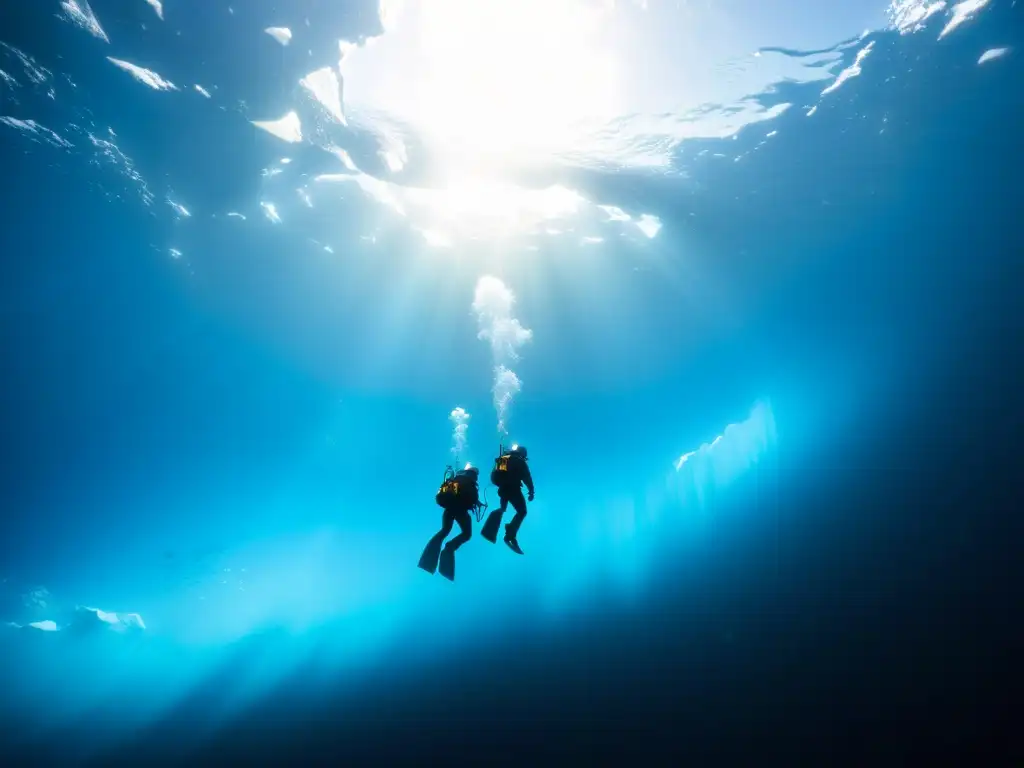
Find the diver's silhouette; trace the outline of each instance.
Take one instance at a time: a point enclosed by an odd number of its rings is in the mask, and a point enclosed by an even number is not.
[[[527,514],[527,499],[523,497],[522,486],[526,485],[529,502],[534,500],[534,486],[532,476],[527,463],[528,454],[525,446],[513,445],[509,451],[503,451],[495,461],[491,474],[491,481],[497,488],[501,505],[489,515],[481,531],[481,535],[490,542],[495,543],[502,518],[509,504],[515,509],[515,514],[511,522],[505,527],[504,541],[516,554],[524,554],[517,541],[518,532]]]
[[[420,558],[419,567],[432,574],[438,571],[447,579],[454,581],[455,575],[455,551],[472,537],[472,521],[469,512],[480,507],[478,483],[479,470],[472,466],[458,472],[446,471],[445,478],[436,496],[436,501],[443,509],[441,529],[430,539]],[[459,525],[460,533],[449,541],[442,549],[442,544],[451,531],[455,522]]]

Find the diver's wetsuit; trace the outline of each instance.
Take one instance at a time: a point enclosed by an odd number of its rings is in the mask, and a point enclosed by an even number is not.
[[[457,507],[451,507],[443,511],[442,520],[442,527],[435,537],[443,541],[451,532],[455,522],[459,525],[460,533],[444,546],[454,552],[472,537],[472,522],[470,512],[471,508]]]
[[[430,540],[424,550],[420,560],[419,567],[433,574],[440,565],[441,574],[454,581],[454,552],[472,538],[472,521],[470,513],[479,499],[478,491],[475,479],[465,487],[467,491],[472,491],[459,498],[459,503],[448,503],[442,514],[442,527]],[[450,533],[455,523],[460,527],[460,533],[445,544],[442,551],[441,545]],[[460,473],[455,477],[466,481],[467,477]]]
[[[506,528],[506,536],[515,540],[519,530],[527,514],[527,502],[522,490],[524,484],[531,497],[534,493],[534,486],[532,476],[528,465],[525,460],[512,453],[509,457],[507,482],[497,486],[500,505],[488,520],[486,526],[488,540],[495,541],[498,528],[502,517],[510,503],[515,511],[515,515]]]

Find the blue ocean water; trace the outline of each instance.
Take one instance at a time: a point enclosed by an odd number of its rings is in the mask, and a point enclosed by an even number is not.
[[[255,759],[392,764],[443,755],[501,762],[622,755],[644,760],[901,759],[930,747],[909,724],[927,698],[980,711],[982,687],[1016,631],[994,629],[1019,589],[986,614],[980,577],[997,573],[1008,591],[1017,555],[968,547],[976,533],[1016,534],[985,499],[985,473],[1012,467],[1019,387],[1022,154],[1021,6],[1011,0],[785,3],[561,0],[290,3],[177,0],[43,0],[0,9],[4,394],[2,676],[5,743],[41,763]],[[525,557],[476,536],[459,551],[454,583],[415,568],[441,517],[433,497],[447,464],[489,468],[501,442],[528,445],[537,492],[519,538]],[[964,714],[938,754],[999,741]],[[984,631],[1001,639],[984,654],[957,627]]]

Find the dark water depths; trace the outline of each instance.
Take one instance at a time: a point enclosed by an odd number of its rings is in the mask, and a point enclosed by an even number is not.
[[[380,34],[375,4],[304,4],[291,9],[166,2],[163,22],[143,3],[93,3],[107,42],[71,23],[57,2],[0,10],[0,109],[3,399],[2,532],[4,744],[30,763],[226,760],[320,763],[626,761],[656,764],[893,764],[945,760],[1014,766],[1023,756],[1013,717],[1021,633],[1021,317],[1024,90],[1020,4],[994,0],[940,40],[950,8],[928,18],[916,32],[882,28],[816,52],[763,48],[762,57],[808,71],[704,111],[712,121],[750,109],[780,112],[718,137],[708,128],[681,142],[637,138],[630,151],[668,157],[668,170],[580,158],[506,168],[506,180],[525,190],[572,189],[584,202],[536,223],[519,209],[508,216],[536,227],[497,238],[464,203],[444,211],[415,190],[444,188],[446,167],[412,126],[332,121],[295,86],[311,70],[337,63],[337,39]],[[512,435],[529,442],[539,492],[521,536],[525,559],[475,538],[461,552],[454,586],[413,567],[437,520],[432,500],[457,404],[470,410],[469,458],[487,467],[492,449],[492,360],[469,310],[480,276],[497,275],[517,294],[516,314],[534,333],[515,365],[523,386],[511,410]],[[251,124],[296,109],[306,139],[290,145]],[[159,72],[177,91],[147,89],[106,56]],[[261,31],[286,17],[301,38],[282,48]],[[406,166],[388,170],[387,141],[404,146]],[[430,240],[443,225],[454,244]]]

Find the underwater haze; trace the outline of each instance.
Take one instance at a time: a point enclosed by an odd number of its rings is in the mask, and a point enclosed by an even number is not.
[[[0,7],[0,217],[4,459],[0,473],[0,737],[11,764],[528,764],[803,765],[1020,764],[1024,750],[1011,710],[1021,633],[1020,472],[1024,161],[1024,5],[1017,0],[405,0],[34,0]],[[536,492],[517,538],[524,554],[474,533],[457,554],[453,580],[416,567],[443,514],[435,499],[447,467],[478,466],[490,513],[499,503],[489,475],[501,448],[526,445]]]

